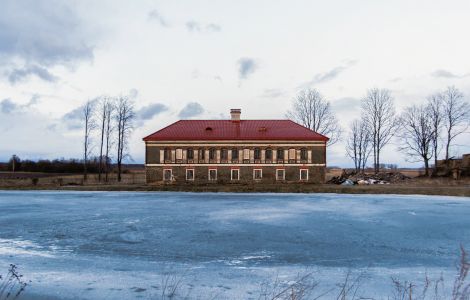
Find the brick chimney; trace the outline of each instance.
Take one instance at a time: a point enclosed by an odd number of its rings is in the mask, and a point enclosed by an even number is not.
[[[240,122],[241,109],[231,109],[230,111],[231,117],[231,121],[234,122]]]

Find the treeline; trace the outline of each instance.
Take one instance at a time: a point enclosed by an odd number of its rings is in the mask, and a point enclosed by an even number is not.
[[[430,172],[430,162],[434,162],[434,171],[437,171],[437,160],[441,158],[448,162],[452,158],[451,151],[458,136],[467,132],[470,124],[470,106],[463,93],[456,88],[451,86],[424,99],[418,99],[422,103],[407,106],[401,112],[397,112],[395,108],[394,99],[390,90],[376,88],[368,90],[361,100],[361,113],[359,118],[350,122],[348,130],[348,135],[345,139],[345,148],[347,156],[351,159],[357,172],[364,172],[371,156],[373,160],[372,166],[377,174],[381,165],[381,155],[384,148],[395,142],[397,152],[403,154],[407,162],[422,162],[425,169],[425,175],[432,175],[438,172]],[[343,131],[328,101],[316,89],[308,89],[300,92],[293,101],[292,110],[286,115],[299,123],[319,133],[330,137],[329,146],[341,140]]]
[[[75,159],[65,159],[43,160],[34,161],[32,160],[22,160],[16,155],[10,159],[8,163],[0,164],[0,171],[27,172],[57,173],[68,173],[79,174],[83,173],[83,160]],[[87,168],[90,173],[98,173],[100,166],[99,167],[100,162],[99,158],[96,157],[87,161]]]

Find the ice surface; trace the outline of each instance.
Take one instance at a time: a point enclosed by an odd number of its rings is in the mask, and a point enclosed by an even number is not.
[[[17,264],[26,278],[33,281],[25,295],[32,298],[85,299],[147,299],[161,294],[162,280],[181,275],[184,288],[195,298],[240,299],[258,299],[261,284],[279,278],[289,283],[298,273],[312,272],[325,289],[334,286],[349,269],[368,273],[364,295],[381,299],[390,293],[390,275],[406,279],[423,279],[425,271],[428,275],[452,277],[455,273],[455,264],[458,259],[460,243],[470,250],[470,198],[423,196],[310,194],[228,194],[98,192],[16,192],[2,191],[0,195],[0,273],[4,273],[10,263]]]

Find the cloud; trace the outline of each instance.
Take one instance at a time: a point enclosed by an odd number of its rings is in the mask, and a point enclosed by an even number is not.
[[[435,77],[440,78],[455,79],[459,79],[464,78],[470,76],[470,73],[469,73],[462,75],[458,75],[451,72],[443,69],[439,69],[431,73],[432,76]]]
[[[8,77],[9,82],[12,84],[25,80],[28,77],[33,75],[45,81],[51,82],[55,82],[59,79],[58,78],[52,74],[46,69],[37,65],[29,65],[31,66],[26,66],[23,68],[19,68],[11,70],[10,71]]]
[[[165,27],[169,27],[169,24],[163,16],[155,9],[148,13],[148,19],[152,21],[156,21],[158,23],[162,26]]]
[[[306,88],[319,83],[322,83],[333,80],[343,72],[357,63],[357,60],[348,60],[343,64],[323,73],[319,73],[315,75],[314,75],[313,79],[299,86],[299,88]]]
[[[3,0],[0,12],[0,63],[9,68],[5,72],[11,82],[16,82],[30,75],[35,75],[47,81],[53,81],[57,78],[46,69],[59,65],[73,68],[79,62],[93,60],[93,47],[89,41],[91,35],[87,25],[77,14],[77,10],[69,6],[70,2],[55,0],[45,1],[23,0],[25,1]],[[93,28],[95,35],[98,30]],[[24,65],[18,69],[17,65]]]
[[[0,102],[0,112],[6,114],[19,113],[24,112],[29,108],[39,103],[40,96],[36,94],[34,94],[31,98],[29,102],[27,104],[21,105],[14,102],[10,99],[9,98],[5,99]]]
[[[220,32],[222,28],[221,27],[220,25],[213,23],[206,24],[202,24],[193,20],[191,21],[186,22],[186,27],[189,32],[196,32],[205,33],[216,32]]]
[[[340,98],[333,101],[331,101],[333,111],[338,114],[342,113],[349,114],[356,111],[360,110],[360,107],[361,99],[352,97],[342,97],[344,98]]]
[[[204,111],[204,109],[201,104],[200,104],[196,102],[190,102],[179,112],[178,117],[183,118],[189,118],[197,116],[203,113]]]
[[[9,99],[5,99],[0,102],[0,111],[3,113],[7,114],[11,113],[16,110],[17,110],[18,107],[19,106]]]
[[[261,97],[268,98],[277,98],[282,96],[285,95],[285,91],[281,90],[283,89],[274,88],[272,89],[265,89]]]
[[[239,68],[238,70],[240,79],[245,79],[256,71],[258,67],[258,65],[254,59],[250,58],[239,58],[238,63]]]
[[[137,113],[138,118],[142,120],[148,120],[159,114],[168,110],[168,107],[163,104],[157,103],[153,104],[151,104],[147,106],[142,107]]]

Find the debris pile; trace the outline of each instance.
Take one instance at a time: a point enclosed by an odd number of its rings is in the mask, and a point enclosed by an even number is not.
[[[345,169],[340,176],[335,176],[326,183],[335,184],[339,184],[348,186],[357,185],[363,185],[386,184],[395,183],[403,181],[411,178],[399,172],[383,172],[376,174],[368,174],[352,172],[348,173]]]

